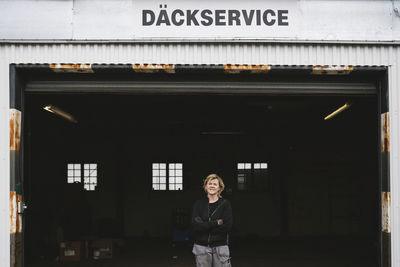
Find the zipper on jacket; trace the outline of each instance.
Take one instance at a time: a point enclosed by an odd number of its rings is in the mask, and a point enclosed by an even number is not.
[[[211,222],[211,216],[213,215],[210,215],[210,206],[209,203],[207,207],[208,207],[209,222]],[[207,241],[208,248],[210,246],[210,242],[211,234],[210,232],[208,235],[208,243]]]
[[[219,207],[221,207],[224,203],[225,202],[222,198],[222,203],[219,204],[211,215],[210,214],[210,205],[208,202],[208,210],[209,222],[211,222],[211,217],[215,214]],[[209,233],[208,238],[208,246],[210,246],[211,233]]]

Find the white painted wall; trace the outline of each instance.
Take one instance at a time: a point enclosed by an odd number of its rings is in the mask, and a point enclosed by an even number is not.
[[[184,0],[67,0],[59,1],[49,0],[0,0],[0,40],[14,39],[25,40],[141,40],[213,40],[217,39],[256,40],[335,41],[400,41],[400,0],[279,0],[270,1],[252,0],[246,1],[234,0],[204,1]],[[253,10],[264,10],[272,9],[276,14],[278,10],[288,10],[287,26],[256,24],[254,15],[252,26],[246,26],[243,12],[240,16],[242,25],[234,25],[216,26],[214,22],[210,27],[202,24],[198,26],[184,24],[179,26],[171,22],[173,10],[183,10],[185,15],[188,10],[199,10],[196,16],[200,21],[202,10],[210,9],[215,22],[215,10],[225,10],[221,22],[227,22],[229,10],[247,10],[248,14]],[[165,10],[171,23],[170,27],[164,23],[158,25],[144,26],[142,22],[143,10],[152,10],[158,16],[161,10]],[[187,16],[178,15],[177,20],[183,19]]]

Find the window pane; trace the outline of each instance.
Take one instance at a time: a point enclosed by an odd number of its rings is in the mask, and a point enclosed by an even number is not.
[[[160,190],[166,190],[166,184],[160,184]]]
[[[160,176],[166,176],[166,170],[160,170]]]
[[[84,187],[85,190],[89,190],[89,185],[87,184],[85,184]]]
[[[182,170],[176,170],[175,173],[176,176],[184,176],[182,174]]]
[[[154,190],[159,190],[160,188],[159,184],[154,184],[153,187]]]
[[[237,166],[238,169],[244,169],[244,163],[238,163]]]
[[[182,177],[176,177],[175,182],[178,183],[182,183]]]
[[[251,169],[251,163],[245,163],[245,169]]]
[[[91,177],[91,182],[95,184],[97,184],[97,177],[93,177],[92,179]]]
[[[157,185],[160,181],[160,178],[158,177],[154,177],[153,179],[153,183],[157,183]]]
[[[260,169],[260,163],[254,163],[254,169]]]
[[[174,163],[170,163],[169,165],[169,169],[175,169],[175,164]]]
[[[89,170],[84,170],[84,176],[87,177],[89,176]]]
[[[68,172],[67,176],[72,177],[74,173],[74,171],[72,170],[68,170],[67,174]]]
[[[160,183],[166,183],[166,177],[161,177],[160,179]]]
[[[159,176],[159,170],[153,170],[153,176]]]
[[[90,169],[97,169],[97,164],[90,164]]]
[[[72,178],[68,178],[68,183],[73,183],[74,181],[74,179]]]
[[[267,169],[268,168],[268,164],[266,163],[261,163],[261,169]]]
[[[160,165],[160,169],[166,169],[166,164],[165,163],[161,163]]]
[[[176,190],[183,190],[183,185],[181,184],[176,184],[175,187]]]
[[[74,169],[79,169],[79,171],[81,167],[80,164],[74,164]]]
[[[91,175],[89,176],[96,177],[97,175],[97,170],[93,170],[92,172],[91,170]]]
[[[80,177],[78,178],[73,179],[76,181],[74,182],[79,182],[80,183],[81,182],[81,178]]]
[[[170,184],[169,187],[170,190],[175,190],[175,184]]]
[[[74,172],[74,176],[80,176],[81,175],[80,170],[75,170]]]
[[[183,168],[183,164],[182,163],[178,163],[175,165],[175,169],[177,169],[182,170]]]
[[[171,170],[170,168],[169,172],[169,176],[175,176],[175,170]]]
[[[175,178],[173,177],[169,177],[169,182],[170,184],[174,184],[175,182]]]

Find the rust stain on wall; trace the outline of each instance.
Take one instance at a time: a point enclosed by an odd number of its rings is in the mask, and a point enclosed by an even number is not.
[[[311,74],[320,75],[346,75],[353,71],[354,70],[354,66],[348,66],[330,65],[314,65]]]
[[[54,72],[61,73],[94,73],[91,64],[50,64],[50,70],[51,68]]]
[[[133,64],[132,67],[135,72],[146,73],[164,72],[169,73],[175,73],[175,66],[172,64]]]
[[[17,210],[16,225],[16,232],[18,233],[22,233],[22,214],[17,211],[19,210]],[[16,199],[17,208],[18,209],[18,204],[21,203],[22,203],[22,196],[21,194],[17,194]]]
[[[17,231],[17,195],[15,191],[10,191],[10,232],[11,234],[15,234]]]
[[[389,112],[388,112],[381,114],[381,146],[382,152],[390,152],[390,136],[389,129],[390,131],[389,124]]]
[[[23,258],[23,250],[22,229],[22,214],[18,214],[18,202],[22,202],[22,195],[18,194],[14,191],[10,191],[10,234],[11,232],[10,241],[10,262],[11,266],[22,266]]]
[[[271,66],[267,65],[231,65],[227,64],[229,65],[224,65],[224,72],[231,74],[238,74],[242,72],[247,72],[256,74],[257,73],[267,73],[271,70]]]
[[[14,109],[10,109],[10,151],[20,151],[20,147],[21,129],[21,112],[18,110]]]
[[[390,233],[391,231],[391,226],[390,222],[391,218],[390,214],[391,198],[391,193],[389,192],[382,192],[382,231],[385,232]]]

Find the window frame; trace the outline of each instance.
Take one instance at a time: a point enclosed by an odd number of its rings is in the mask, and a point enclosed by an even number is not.
[[[167,161],[163,160],[165,161],[152,161],[151,166],[151,177],[150,182],[151,180],[150,188],[152,192],[183,192],[185,187],[184,180],[184,162],[182,161]],[[154,178],[158,178],[161,179],[161,177],[166,179],[165,180],[165,189],[154,189]],[[157,177],[154,176],[154,171],[158,171],[156,170],[165,170],[165,177],[160,175]],[[176,170],[180,170],[182,175],[178,176],[174,175],[174,177],[170,177],[170,171],[174,171],[176,175]],[[155,164],[165,164],[165,169],[154,169]],[[174,168],[173,170],[169,169],[171,164],[177,165],[181,165],[181,168],[179,169]],[[169,182],[173,179],[170,178],[181,178],[182,183],[176,183],[176,179],[173,183]],[[175,186],[180,184],[181,185],[181,189],[171,189],[171,183]],[[164,184],[162,183],[158,182],[160,183],[158,184]]]
[[[77,183],[81,184],[82,188],[85,192],[95,192],[98,185],[98,163],[96,163],[90,162],[92,163],[84,162],[77,162],[69,161],[66,163],[67,167],[67,177],[66,175],[67,181],[67,185]],[[90,170],[92,170],[90,167],[93,167],[90,165],[96,165],[94,170],[96,171],[96,176],[90,176],[91,172],[88,177],[84,174],[86,170],[90,172]],[[77,180],[77,176],[75,176],[75,172],[79,169],[75,169],[76,165],[80,165],[79,170],[80,176],[79,181],[75,181],[76,178]],[[88,183],[84,180],[87,179],[91,180],[92,179],[95,178],[96,183],[90,182]],[[94,185],[94,186],[93,190],[87,189],[86,186],[88,184],[90,189],[90,185]],[[74,171],[74,175],[72,176],[69,175],[69,171]],[[69,181],[70,177],[75,180],[71,184]],[[89,167],[89,169],[85,169],[85,165],[89,165]],[[72,170],[69,167],[70,165],[74,165]]]
[[[269,180],[270,172],[269,174],[270,164],[266,161],[249,161],[248,160],[244,161],[236,162],[235,169],[235,190],[238,192],[264,192],[268,191],[269,187]],[[261,170],[266,170],[266,178],[265,182],[261,183],[257,183],[257,171]],[[247,174],[243,171],[248,171],[248,176],[243,184],[247,188],[241,189],[239,187],[239,182],[238,180],[241,173]],[[245,164],[243,168],[239,168],[239,164]],[[260,164],[260,168],[255,168],[255,164]],[[262,164],[266,164],[265,168],[261,168]],[[251,164],[250,168],[247,168],[247,164]]]
[[[83,181],[83,186],[85,191],[90,191],[88,192],[96,191],[96,188],[98,184],[98,164],[96,163],[83,163],[83,175],[82,173]],[[89,189],[86,189],[86,185],[90,186],[89,187],[94,184],[94,188],[93,190]],[[96,173],[96,175],[95,176],[91,176],[91,171],[95,171]],[[89,172],[89,176],[86,176],[85,172],[87,171]],[[90,182],[93,179],[95,179],[96,183]],[[89,165],[89,167],[87,170],[84,166]],[[88,183],[84,180],[88,179],[89,181],[89,182]],[[95,165],[95,167],[96,168],[92,169],[93,166],[91,165]]]

